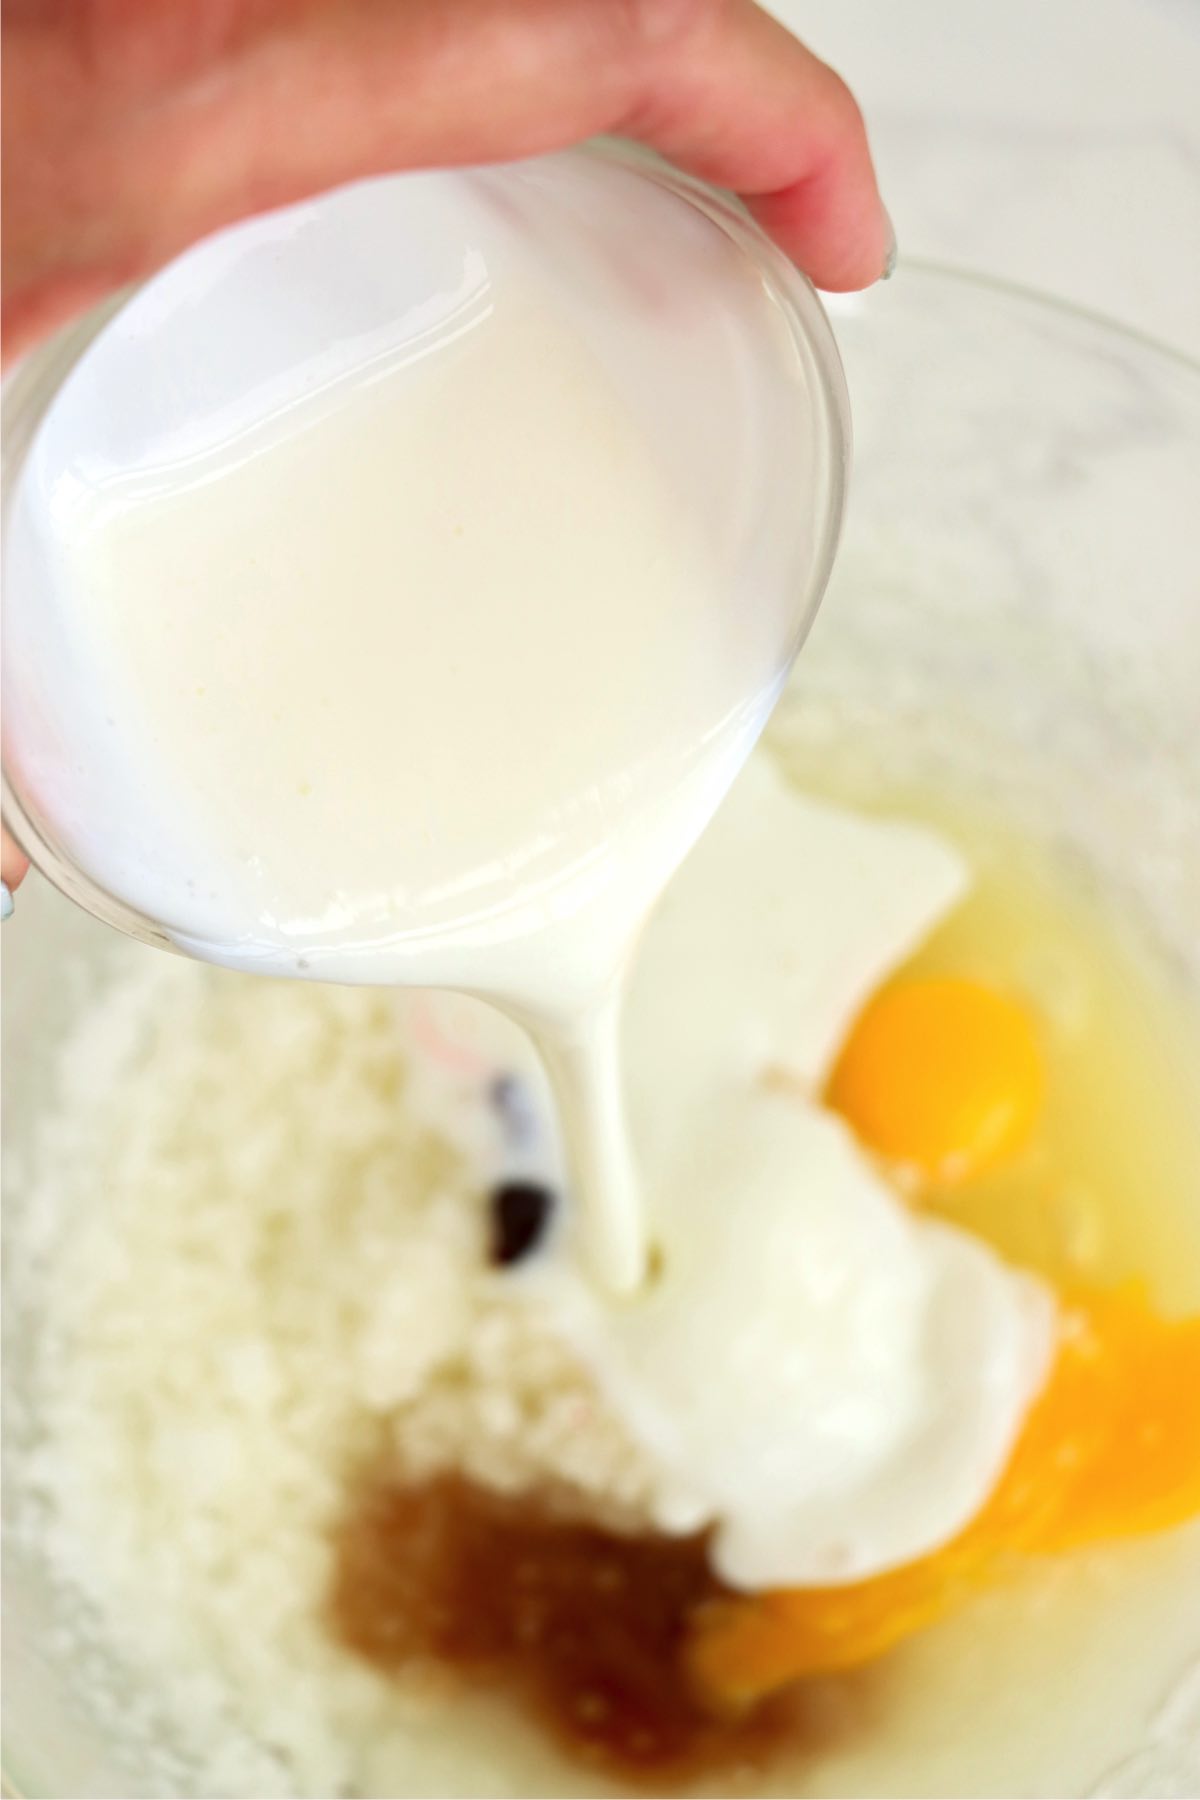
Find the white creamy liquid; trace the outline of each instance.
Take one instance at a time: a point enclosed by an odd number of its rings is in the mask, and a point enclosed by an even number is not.
[[[606,386],[558,321],[526,303],[415,378],[393,375],[247,459],[131,508],[85,514],[72,549],[88,602],[96,668],[144,734],[144,760],[187,819],[207,932],[228,962],[334,979],[453,987],[491,996],[536,1029],[557,1079],[605,1278],[622,1288],[635,1282],[643,1257],[616,1089],[611,1018],[626,950],[648,908],[740,764],[771,697],[773,672],[730,653],[727,608],[704,565],[703,544]]]
[[[45,503],[15,517],[17,572],[51,568],[63,655],[46,657],[64,720],[59,735],[20,692],[14,734],[24,774],[80,867],[186,950],[239,968],[340,981],[450,987],[489,997],[534,1032],[556,1085],[593,1268],[613,1290],[634,1288],[645,1265],[645,1232],[630,1164],[617,1055],[617,1011],[624,964],[649,909],[741,766],[774,700],[799,623],[779,601],[730,586],[730,518],[697,505],[693,446],[670,458],[611,371],[611,345],[578,332],[553,289],[464,188],[462,240],[484,233],[482,268],[467,253],[392,341],[365,338],[331,370],[320,348],[253,394],[189,419],[186,396],[147,450],[40,470]],[[147,382],[187,384],[186,325],[207,291],[167,275],[165,299],[154,287],[117,323],[135,344],[169,321],[167,372],[144,350]],[[755,326],[798,410],[774,308],[762,289]],[[754,297],[741,266],[714,266],[713,306]],[[269,266],[247,288],[251,321],[260,332]],[[296,293],[279,289],[280,333],[295,332]],[[301,230],[328,231],[328,215],[302,212]],[[331,279],[328,244],[312,292]]]

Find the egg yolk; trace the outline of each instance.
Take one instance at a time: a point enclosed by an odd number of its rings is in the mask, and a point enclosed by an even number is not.
[[[871,1000],[853,1027],[831,1078],[827,1102],[844,1117],[865,1144],[886,1158],[914,1169],[929,1182],[947,1185],[969,1178],[1011,1157],[1026,1144],[1041,1108],[1044,1082],[1042,1059],[1033,1022],[1019,1003],[981,984],[963,978],[906,979],[885,987]]]
[[[1052,1553],[1166,1529],[1200,1512],[1200,1319],[1167,1323],[1154,1316],[1141,1292],[1133,1289],[1063,1305],[1057,1362],[991,1500],[956,1539],[916,1562],[853,1585],[838,1588],[796,1589],[717,1603],[702,1616],[690,1649],[692,1676],[709,1702],[723,1709],[750,1704],[800,1678],[862,1665],[952,1610],[965,1596],[996,1578],[1012,1557]]]

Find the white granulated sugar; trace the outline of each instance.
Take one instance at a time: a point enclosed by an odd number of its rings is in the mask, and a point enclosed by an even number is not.
[[[370,991],[255,982],[144,954],[131,956],[128,975],[85,1017],[64,1055],[59,1096],[26,1175],[13,1294],[37,1330],[24,1413],[37,1427],[16,1462],[22,1526],[98,1645],[111,1648],[142,1698],[137,1729],[166,1792],[329,1795],[361,1784],[363,1754],[403,1717],[404,1697],[329,1639],[321,1615],[330,1575],[330,1533],[357,1470],[385,1455],[414,1477],[450,1464],[506,1489],[550,1478],[590,1494],[597,1517],[643,1522],[649,1478],[639,1456],[527,1300],[510,1299],[515,1279],[486,1269],[484,1196],[457,1155],[419,1124],[404,1104],[406,1000]],[[114,1693],[123,1742],[131,1738],[127,1697]]]

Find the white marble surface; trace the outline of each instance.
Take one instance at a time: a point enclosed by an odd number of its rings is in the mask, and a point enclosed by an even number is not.
[[[931,257],[1009,277],[1105,313],[1200,358],[1200,0],[772,0],[773,10],[850,82],[866,112],[884,193],[896,223],[901,255]]]

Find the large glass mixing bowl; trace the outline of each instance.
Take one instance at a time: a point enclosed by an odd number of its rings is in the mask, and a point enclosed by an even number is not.
[[[857,457],[846,539],[824,607],[771,729],[778,740],[818,758],[828,742],[887,779],[930,770],[939,785],[989,797],[1034,833],[1064,848],[1138,925],[1178,985],[1200,998],[1200,582],[1196,524],[1200,485],[1200,368],[1094,318],[985,280],[910,265],[889,288],[833,307],[856,419]],[[1162,1558],[1152,1550],[1115,1608],[1095,1607],[1050,1651],[1033,1635],[1019,1675],[999,1689],[967,1683],[972,1633],[963,1621],[963,1686],[943,1696],[936,1728],[897,1717],[876,1725],[874,1750],[772,1771],[774,1793],[1197,1793],[1200,1722],[1200,1539],[1193,1532]],[[34,1795],[152,1793],[147,1776],[89,1722],[83,1692],[93,1675],[61,1647],[60,1610],[31,1553],[14,1543],[6,1594],[6,1719],[14,1785]],[[6,1123],[18,1147],[43,1092],[64,1007],[62,969],[69,958],[87,968],[105,956],[106,933],[46,891],[23,898],[8,940]],[[578,1771],[561,1769],[509,1793],[596,1791]],[[5,1316],[13,1335],[5,1375],[20,1389],[23,1332],[19,1294]],[[1073,1692],[1084,1680],[1098,1701],[1082,1713]],[[887,1780],[894,1731],[897,1777]],[[15,1207],[7,1230],[23,1230]]]

